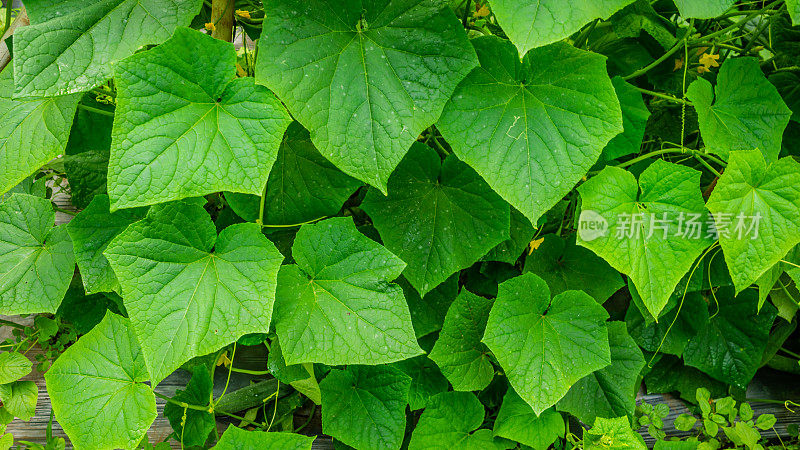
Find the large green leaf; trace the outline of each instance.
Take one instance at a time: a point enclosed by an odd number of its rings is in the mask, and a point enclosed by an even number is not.
[[[480,391],[487,387],[494,377],[494,370],[489,357],[489,351],[485,344],[481,342],[492,305],[494,301],[476,295],[464,289],[451,305],[445,318],[444,324],[435,345],[430,353],[430,359],[434,360],[456,391]]]
[[[515,208],[512,207],[510,217],[510,238],[497,245],[481,259],[485,261],[492,261],[503,262],[514,265],[518,260],[530,243],[536,232],[530,221],[520,212]]]
[[[563,417],[553,409],[548,409],[537,416],[530,407],[513,389],[509,388],[503,398],[502,404],[495,421],[493,431],[496,436],[504,437],[531,447],[535,450],[547,450],[556,439],[564,435],[565,425]]]
[[[727,159],[730,152],[738,150],[750,150],[759,149],[768,161],[774,161],[780,152],[782,136],[792,114],[775,87],[766,78],[761,70],[757,59],[753,58],[727,58],[718,72],[716,86],[712,89],[711,83],[701,77],[690,85],[686,93],[697,111],[701,134],[708,152],[715,153]]]
[[[145,362],[154,382],[158,382],[193,357],[210,353],[248,333],[269,331],[278,271],[283,258],[271,242],[262,234],[257,224],[233,224],[217,235],[213,223],[199,201],[180,201],[152,207],[144,219],[130,226],[112,240],[104,252],[119,280],[126,307],[136,334],[141,343]]]
[[[145,208],[133,208],[109,212],[109,198],[105,195],[96,195],[89,205],[68,223],[67,230],[74,245],[74,253],[86,293],[118,291],[119,285],[116,275],[110,266],[108,260],[103,254],[109,242],[131,224],[143,218],[146,212]]]
[[[456,273],[424,296],[420,296],[405,278],[401,277],[396,281],[402,288],[410,311],[412,322],[417,339],[441,329],[448,309],[459,292],[459,273]]]
[[[284,432],[247,431],[232,425],[225,431],[217,444],[214,448],[216,450],[247,450],[251,449],[270,450],[311,450],[315,436],[305,436],[300,434]]]
[[[142,352],[128,319],[109,312],[100,324],[81,338],[60,356],[45,375],[46,384],[56,418],[76,448],[98,449],[135,448],[157,416],[155,397],[150,387],[144,383],[149,379]]]
[[[68,95],[59,97],[41,98],[12,99],[14,84],[14,69],[10,66],[0,73],[0,171],[3,175],[0,185],[0,193],[4,193],[19,183],[49,161],[63,152],[67,144],[69,133],[80,95]]]
[[[459,22],[447,6],[434,0],[384,0],[377,2],[354,0],[280,0],[270,4],[270,19],[264,21],[256,68],[257,80],[277,93],[292,113],[311,133],[311,138],[322,154],[343,171],[378,188],[385,193],[389,176],[421,132],[436,121],[455,87],[476,65],[475,55]]]
[[[744,290],[783,258],[800,240],[800,164],[789,156],[768,165],[757,150],[732,152],[728,165],[708,201],[707,206],[714,216],[716,227],[720,232],[719,239],[729,271],[738,292]]]
[[[235,78],[236,53],[233,45],[186,28],[178,28],[173,37],[158,47],[132,56],[117,65],[115,79],[118,91],[108,176],[108,191],[113,209],[145,205],[207,194],[223,190],[261,195],[290,119],[280,102],[269,90],[255,84],[252,78]]]
[[[644,102],[641,92],[620,77],[616,77],[611,80],[621,105],[624,131],[609,141],[602,153],[602,159],[611,160],[639,152],[641,147],[647,122],[650,116],[650,112]]]
[[[439,393],[448,391],[449,385],[448,381],[441,372],[438,366],[426,355],[421,355],[416,357],[394,363],[395,367],[404,372],[411,377],[411,384],[408,397],[408,404],[412,411],[427,407],[431,398],[435,395]]]
[[[800,1],[796,0],[787,0],[786,3],[792,22],[792,25],[796,26],[800,26]]]
[[[533,223],[567,194],[594,164],[611,138],[623,131],[622,113],[602,56],[577,49],[565,42],[529,51],[521,61],[511,42],[494,37],[485,37],[472,40],[482,66],[473,71],[458,87],[447,105],[437,126],[458,157],[476,170],[492,188]]]
[[[761,364],[762,355],[766,347],[771,327],[778,312],[771,304],[766,304],[757,313],[757,294],[753,291],[745,291],[734,298],[732,288],[721,288],[716,294],[718,301],[710,308],[718,308],[708,323],[687,345],[684,351],[685,364],[697,368],[719,380],[744,389],[750,381]]]
[[[80,209],[85,209],[95,195],[103,195],[107,193],[107,173],[113,123],[114,105],[97,101],[99,95],[91,92],[84,94],[81,100],[82,105],[110,113],[110,115],[100,113],[81,108],[76,111],[63,159],[65,172],[69,181],[70,203]]]
[[[32,364],[31,360],[22,354],[17,352],[6,351],[6,352],[0,354],[0,384],[4,384],[13,382],[25,376],[31,372]]]
[[[565,395],[572,385],[585,376],[610,364],[611,359],[606,321],[609,315],[593,298],[580,291],[567,291],[556,296],[551,301],[549,288],[541,278],[530,272],[500,283],[497,298],[491,310],[483,340],[493,353],[504,370],[513,388],[533,409],[537,415],[554,404]]]
[[[777,72],[769,75],[769,80],[776,88],[785,102],[792,112],[791,119],[800,123],[800,72]],[[800,14],[800,9],[797,13]]]
[[[627,416],[633,420],[640,373],[645,364],[644,356],[636,343],[627,332],[625,322],[609,322],[608,332],[611,355],[611,365],[594,372],[575,383],[557,405],[558,410],[567,412],[575,416],[584,423],[593,423],[597,417],[606,417]]]
[[[448,450],[456,448],[466,450],[497,450],[508,448],[502,441],[494,439],[490,430],[477,430],[483,422],[485,417],[484,407],[475,395],[471,393],[450,391],[436,395],[431,400],[429,405],[423,412],[413,432],[409,446],[409,450]]]
[[[407,404],[411,378],[399,370],[389,366],[350,366],[345,370],[332,370],[320,384],[322,396],[322,416],[323,432],[346,444],[359,449],[399,449],[403,440],[406,423],[405,409]]]
[[[528,50],[561,40],[569,36],[594,19],[607,19],[616,12],[635,0],[579,0],[567,2],[560,0],[490,0],[492,10],[503,30],[517,47],[520,55],[524,55]]]
[[[280,272],[275,317],[275,325],[287,364],[317,362],[331,365],[354,364],[376,364],[394,362],[418,355],[422,352],[416,341],[408,307],[400,287],[390,281],[396,279],[405,267],[405,263],[389,251],[357,231],[351,218],[333,218],[314,224],[303,225],[298,233],[293,246],[293,256],[298,264],[284,266]]]
[[[722,14],[734,4],[735,0],[673,0],[683,18],[687,18],[709,19],[714,18]]]
[[[632,304],[628,307],[625,319],[629,332],[638,345],[647,351],[665,353],[680,356],[690,339],[694,337],[708,322],[708,314],[707,305],[702,295],[697,292],[689,292],[683,300],[682,304],[661,315],[659,323],[644,317],[642,313],[636,305]]]
[[[56,311],[68,288],[74,272],[75,262],[72,246],[65,226],[53,227],[55,215],[49,200],[25,194],[13,194],[0,204],[0,314],[9,315]]]
[[[638,183],[632,174],[620,168],[608,167],[578,188],[582,201],[582,209],[579,223],[578,244],[588,248],[604,259],[614,268],[630,277],[648,310],[657,318],[680,281],[700,254],[712,241],[704,229],[694,233],[691,223],[696,222],[703,226],[706,222],[706,215],[700,188],[700,172],[684,166],[657,160],[640,175]],[[604,225],[602,229],[590,229],[594,226]]]
[[[20,29],[14,35],[14,66],[19,76],[16,82],[16,95],[21,97],[28,96],[50,96],[85,91],[111,78],[114,63],[133,54],[142,45],[159,43],[169,38],[177,26],[188,26],[203,2],[199,0],[101,0],[97,1],[29,0],[25,3],[32,25]]]
[[[407,263],[403,276],[423,295],[443,282],[452,274],[471,265],[499,243],[509,238],[510,209],[507,203],[493,191],[475,171],[452,155],[442,162],[435,150],[421,143],[415,143],[389,180],[387,197],[372,188],[361,205],[370,216],[386,247]]]
[[[586,248],[576,245],[574,238],[564,239],[554,234],[547,234],[543,239],[542,243],[526,257],[524,271],[533,273],[544,279],[553,295],[559,294],[568,290],[582,290],[591,296],[599,303],[604,302],[624,285],[622,278],[619,273],[610,266],[601,258]]]
[[[311,143],[308,131],[294,121],[287,130],[268,180],[264,205],[264,223],[272,225],[288,225],[302,223],[322,217],[336,215],[346,201],[360,185],[358,181],[340,171],[321,155]],[[260,197],[246,194],[226,193],[226,198],[237,215],[248,221],[255,221],[259,218]]]
[[[174,431],[175,439],[185,447],[203,446],[216,426],[215,416],[212,412],[186,408],[174,403],[169,402],[164,405],[163,414],[169,421]],[[207,366],[201,364],[194,368],[192,376],[185,389],[178,389],[173,397],[175,401],[196,405],[207,405],[213,397],[213,382]]]
[[[728,385],[721,382],[692,367],[684,365],[681,359],[670,355],[663,355],[655,364],[647,363],[653,366],[646,375],[644,379],[648,393],[667,393],[677,391],[682,399],[692,402],[696,402],[696,391],[700,386],[709,389],[714,397],[722,397],[728,393]]]

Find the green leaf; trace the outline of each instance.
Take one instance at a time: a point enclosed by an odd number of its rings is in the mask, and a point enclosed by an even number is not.
[[[120,315],[126,316],[122,300],[116,293],[86,295],[83,286],[72,284],[68,290],[60,306],[56,313],[56,317],[74,326],[78,334],[85,334],[102,321],[106,314],[106,311],[111,311]]]
[[[635,0],[580,0],[569,3],[558,0],[490,0],[492,10],[504,32],[517,47],[520,55],[524,55],[528,50],[564,39],[579,30],[586,24],[595,19],[607,19],[616,12]]]
[[[612,137],[623,131],[622,113],[602,56],[577,49],[565,42],[529,51],[521,61],[511,42],[494,37],[485,37],[472,40],[482,66],[474,71],[459,85],[436,125],[458,157],[476,170],[492,188],[533,223],[567,194],[596,162],[602,150]]]
[[[647,122],[650,116],[650,112],[644,102],[641,92],[620,77],[613,77],[612,82],[621,106],[623,126],[623,132],[612,138],[603,150],[601,159],[608,161],[639,152],[641,147]]]
[[[615,34],[621,38],[634,38],[634,45],[639,45],[638,40],[642,34],[644,32],[651,36],[664,50],[668,50],[676,44],[677,40],[671,31],[672,24],[663,20],[663,19],[651,4],[649,0],[636,0],[612,16],[610,20]],[[633,96],[632,98],[638,105],[638,101]],[[616,80],[614,85],[617,86]],[[628,131],[627,125],[625,130]]]
[[[800,74],[797,72],[778,72],[770,75],[769,80],[776,88],[787,105],[793,113],[791,119],[800,123]],[[797,13],[800,14],[800,8]]]
[[[254,224],[231,225],[217,236],[212,220],[198,201],[182,201],[152,207],[144,219],[130,226],[112,240],[104,253],[118,277],[126,307],[137,337],[142,344],[144,359],[155,385],[192,357],[210,353],[249,333],[268,332],[271,318],[278,271],[283,258],[271,242],[261,234],[260,227]]]
[[[456,391],[480,391],[487,387],[494,377],[495,370],[491,363],[488,348],[480,341],[484,335],[489,314],[493,304],[493,300],[480,297],[464,289],[449,308],[439,337],[430,353],[430,357],[439,367]]]
[[[630,336],[645,350],[651,352],[657,352],[681,356],[687,344],[708,322],[709,316],[707,306],[701,294],[696,292],[687,293],[682,305],[662,314],[659,322],[652,322],[647,320],[636,305],[631,304],[628,308],[625,318]]]
[[[5,392],[0,395],[5,410],[13,416],[27,422],[34,416],[38,398],[38,387],[34,381],[16,381],[3,386]]]
[[[274,450],[311,450],[316,436],[306,436],[299,434],[284,432],[276,432],[246,431],[231,425],[225,431],[217,444],[214,448],[216,450],[238,450],[251,449]]]
[[[405,278],[401,277],[396,281],[402,288],[408,304],[416,337],[420,338],[441,329],[448,309],[458,294],[459,288],[459,273],[456,273],[422,297],[418,293]]]
[[[203,446],[216,426],[214,414],[207,411],[202,411],[194,409],[184,408],[168,401],[164,407],[163,414],[169,421],[174,431],[174,439],[188,447],[195,446]],[[203,406],[209,404],[212,398],[213,390],[213,381],[206,365],[198,365],[193,371],[191,379],[184,390],[178,389],[173,397],[174,400],[190,404]]]
[[[158,47],[132,56],[117,65],[115,79],[118,95],[108,174],[108,189],[112,209],[140,206],[207,194],[223,190],[261,195],[290,118],[276,97],[268,90],[255,84],[252,78],[235,78],[236,54],[233,45],[186,28],[178,28],[173,37]]]
[[[569,290],[583,290],[601,304],[617,291],[625,285],[619,273],[610,266],[603,259],[584,247],[576,246],[574,237],[563,239],[554,233],[543,236],[543,242],[526,257],[524,271],[533,273],[545,280],[552,294],[556,295]]]
[[[705,19],[711,19],[721,15],[733,5],[735,0],[673,0],[681,16],[686,19],[690,18]]]
[[[707,80],[699,78],[689,86],[686,95],[697,111],[701,134],[708,152],[717,154],[727,159],[732,151],[759,149],[767,161],[774,161],[780,152],[782,136],[792,114],[781,98],[777,90],[766,78],[761,70],[757,58],[732,58],[725,60],[719,71],[715,88]]]
[[[684,166],[657,160],[640,175],[638,184],[632,173],[616,167],[608,167],[579,187],[582,203],[582,209],[579,223],[578,244],[588,248],[604,259],[614,268],[630,277],[648,310],[657,318],[680,281],[703,250],[714,241],[703,230],[695,231],[689,224],[693,221],[702,225],[706,223],[706,214],[700,189],[700,172]],[[590,230],[591,225],[604,225],[603,230]]]
[[[431,400],[427,408],[423,412],[413,432],[409,446],[409,450],[447,450],[456,448],[467,450],[487,450],[507,448],[502,441],[492,437],[491,430],[477,430],[483,422],[485,417],[484,407],[473,393],[451,391],[436,395]]]
[[[67,225],[67,230],[73,243],[76,262],[80,271],[83,284],[87,294],[102,292],[119,291],[119,282],[106,257],[103,253],[110,242],[131,224],[143,218],[146,212],[146,208],[133,208],[109,212],[109,199],[107,195],[96,195],[89,205],[72,219]]]
[[[645,384],[649,393],[660,393],[679,392],[681,399],[695,403],[696,392],[699,387],[709,388],[715,398],[726,394],[729,386],[719,381],[714,379],[694,368],[684,365],[681,359],[670,355],[665,355],[652,365],[652,369],[645,376]]]
[[[64,226],[53,227],[55,215],[49,200],[25,194],[13,194],[0,204],[0,313],[10,315],[56,311],[68,288],[74,272],[75,262],[71,242]]]
[[[170,37],[176,27],[188,25],[203,3],[199,0],[104,0],[92,2],[29,0],[26,4],[31,24],[14,34],[14,69],[20,74],[16,84],[15,96],[50,96],[85,91],[112,78],[113,64],[133,54],[141,46],[158,43]]]
[[[303,225],[297,235],[293,249],[293,255],[298,264],[285,266],[280,270],[275,315],[275,325],[287,364],[315,362],[331,365],[354,364],[377,364],[393,362],[415,356],[421,353],[415,337],[408,308],[400,286],[390,282],[399,276],[406,265],[398,257],[357,231],[351,218],[333,218],[314,224]]]
[[[781,260],[800,240],[800,222],[796,219],[800,213],[800,164],[790,157],[784,158],[768,165],[757,150],[732,152],[726,169],[708,200],[707,206],[713,215],[720,234],[719,239],[737,293],[747,288],[763,274]],[[722,232],[723,227],[728,230],[727,234]]]
[[[769,304],[764,305],[757,313],[757,294],[751,290],[734,297],[731,288],[723,288],[716,292],[718,310],[703,329],[689,342],[684,351],[685,364],[699,369],[717,379],[743,389],[747,386],[761,364],[761,357],[766,347],[771,327],[777,315],[777,310]]]
[[[345,370],[332,370],[320,384],[322,395],[322,416],[323,432],[350,446],[360,449],[399,449],[403,440],[406,421],[405,408],[407,404],[411,378],[397,369],[387,366],[350,366]]]
[[[31,372],[32,367],[32,363],[27,357],[20,353],[16,352],[5,352],[0,354],[0,384],[6,384],[17,380],[25,376]]]
[[[361,207],[370,216],[386,247],[408,264],[402,274],[422,296],[443,282],[452,274],[470,266],[498,244],[509,238],[510,210],[506,202],[492,190],[476,172],[452,155],[442,162],[435,150],[421,143],[415,143],[389,180],[387,197],[374,189],[369,191]]]
[[[513,265],[518,260],[530,243],[534,236],[536,231],[528,219],[520,212],[515,207],[510,208],[510,238],[502,242],[496,246],[485,255],[481,260],[488,261],[502,262]]]
[[[0,193],[5,193],[52,159],[64,151],[80,95],[69,95],[60,97],[13,99],[12,95],[14,87],[14,72],[12,67],[8,67],[0,73],[0,173],[4,174],[0,186]],[[15,62],[21,58],[13,58]]]
[[[408,403],[412,411],[427,407],[432,397],[437,394],[448,391],[449,387],[448,381],[441,372],[438,366],[426,355],[421,355],[416,357],[394,363],[394,366],[411,377],[411,383],[408,396]]]
[[[626,416],[633,420],[640,374],[645,364],[644,356],[636,343],[628,333],[624,322],[613,321],[608,324],[608,334],[611,356],[611,365],[594,372],[578,381],[557,404],[557,409],[572,414],[585,423],[592,423],[599,417],[607,417]]]
[[[493,427],[494,435],[510,439],[531,447],[535,450],[546,450],[558,438],[564,435],[565,429],[564,419],[561,414],[552,409],[548,409],[537,416],[530,407],[513,389],[509,388],[504,396],[503,401]]]
[[[150,378],[144,363],[143,353],[134,334],[129,320],[109,312],[101,323],[81,338],[60,356],[45,375],[46,384],[56,418],[76,448],[108,449],[117,448],[135,448],[157,416],[154,392],[144,383]]]
[[[631,449],[635,449],[646,450],[647,448],[641,436],[632,430],[629,421],[627,417],[607,418],[598,417],[592,428],[586,431],[587,435],[584,440],[584,447],[586,450]]]
[[[102,195],[107,193],[107,172],[111,141],[111,133],[113,125],[113,116],[98,113],[81,108],[76,111],[63,159],[65,172],[69,181],[70,202],[79,209],[85,209],[95,195]],[[81,100],[81,104],[114,114],[114,106],[97,101],[98,95],[93,93],[85,93]]]
[[[288,128],[267,182],[264,212],[264,224],[283,225],[299,224],[323,217],[336,215],[346,201],[360,185],[358,181],[344,174],[323,157],[310,141],[309,133],[295,121]],[[237,214],[247,221],[255,222],[259,217],[260,197],[246,194],[226,193],[226,199]]]
[[[800,25],[800,1],[796,0],[787,0],[786,3],[787,8],[792,21],[792,25],[796,26]]]
[[[562,398],[573,384],[585,376],[610,364],[611,360],[606,322],[609,314],[593,299],[582,291],[567,291],[556,296],[551,301],[549,288],[542,279],[531,273],[527,273],[499,284],[498,296],[490,313],[483,341],[493,353],[504,370],[511,385],[538,415]]]
[[[270,18],[264,22],[256,66],[257,81],[272,90],[281,98],[297,120],[311,131],[311,138],[321,153],[343,171],[385,192],[389,176],[419,135],[437,120],[456,86],[477,64],[463,28],[450,9],[435,0],[397,0],[380,3],[332,0],[281,0],[270,4]]]

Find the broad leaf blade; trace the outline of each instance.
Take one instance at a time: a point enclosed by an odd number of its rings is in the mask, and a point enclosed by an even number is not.
[[[451,155],[442,162],[434,149],[416,142],[388,182],[388,197],[376,190],[370,190],[361,206],[370,216],[386,247],[408,264],[403,274],[422,296],[443,282],[454,273],[470,266],[495,246],[509,237],[509,206],[471,168]]]
[[[176,27],[188,25],[203,3],[199,0],[103,0],[91,2],[74,2],[43,0],[27,0],[26,5],[32,24],[20,29],[14,36],[14,66],[19,76],[16,82],[16,97],[50,96],[85,91],[111,78],[114,63],[131,55],[142,45],[159,43],[170,37]]]
[[[645,104],[641,93],[636,88],[619,77],[614,77],[612,81],[621,107],[624,131],[609,141],[602,153],[601,159],[608,161],[639,152],[641,147],[647,122],[650,116],[650,112]]]
[[[294,433],[280,432],[247,431],[232,425],[227,428],[214,448],[217,450],[235,450],[252,449],[275,450],[311,450],[315,437],[311,436],[306,436]]]
[[[252,78],[235,78],[236,55],[233,45],[186,28],[178,28],[172,38],[158,47],[135,55],[118,64],[115,78],[118,94],[109,165],[108,189],[112,209],[140,206],[203,195],[223,190],[261,195],[290,119],[277,98],[265,88],[255,85]]]
[[[511,385],[532,408],[536,414],[540,414],[563,397],[574,383],[585,376],[611,363],[606,321],[609,315],[596,301],[581,291],[567,291],[551,299],[548,287],[542,279],[529,272],[500,284],[498,296],[490,313],[483,340],[492,351],[508,377]]]
[[[261,234],[260,226],[253,224],[230,225],[217,236],[212,221],[199,202],[182,201],[152,207],[144,219],[130,226],[110,243],[104,253],[118,277],[126,307],[136,334],[142,344],[144,359],[155,384],[193,357],[210,353],[249,333],[269,331],[278,271],[283,258],[271,242]]]
[[[81,338],[58,358],[45,376],[48,391],[56,417],[76,448],[106,449],[121,448],[130,449],[136,447],[156,417],[155,397],[150,387],[143,383],[149,379],[141,350],[128,320],[109,312],[100,324]]]
[[[533,223],[567,194],[594,164],[611,138],[623,131],[622,113],[602,56],[579,50],[563,42],[529,51],[521,62],[511,42],[494,37],[485,37],[473,40],[481,65],[462,82],[445,108],[437,126],[458,157],[476,170],[492,188]]]
[[[332,365],[355,364],[376,364],[394,362],[418,355],[422,352],[416,341],[408,307],[400,287],[390,281],[395,279],[405,267],[405,263],[383,247],[358,232],[350,218],[335,218],[316,223],[302,226],[295,239],[293,255],[298,264],[285,266],[280,270],[275,317],[275,325],[287,364],[317,362]]]
[[[5,384],[13,382],[25,376],[32,371],[32,363],[27,357],[20,353],[7,351],[8,352],[0,353],[0,384]]]
[[[53,227],[55,215],[49,200],[25,194],[12,194],[9,198],[0,204],[0,313],[8,315],[48,312],[55,313],[68,288],[74,272],[75,260],[70,239],[64,226]]]
[[[475,57],[462,27],[449,8],[433,0],[396,0],[374,3],[332,0],[281,0],[271,4],[270,20],[265,21],[260,41],[256,69],[257,80],[278,94],[292,113],[311,133],[311,138],[321,153],[343,171],[385,192],[389,176],[421,132],[435,122],[456,86],[476,64]]]
[[[673,0],[683,18],[711,19],[720,15],[733,6],[735,0]]]
[[[493,431],[495,435],[516,441],[538,450],[547,449],[555,442],[557,438],[564,435],[565,425],[562,415],[553,409],[548,409],[537,416],[530,407],[513,389],[509,388],[503,398],[502,404],[495,421]]]

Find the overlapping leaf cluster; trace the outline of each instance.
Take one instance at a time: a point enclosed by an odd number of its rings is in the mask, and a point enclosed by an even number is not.
[[[276,416],[309,415],[321,404],[321,432],[355,449],[536,448],[572,443],[567,416],[593,426],[582,445],[644,446],[630,428],[642,380],[650,392],[678,391],[691,402],[697,387],[745,389],[762,365],[798,372],[779,350],[795,347],[800,257],[799,70],[797,4],[683,0],[520,1],[358,0],[291,0],[231,2],[245,48],[210,37],[209,2],[194,0],[29,1],[25,2],[31,23],[13,34],[13,60],[0,74],[0,315],[39,314],[76,322],[75,308],[89,307],[79,329],[84,335],[55,361],[45,377],[56,419],[77,449],[149,447],[146,432],[160,412],[168,417],[181,444],[222,448],[310,448],[313,441]],[[269,348],[256,389],[278,380],[292,394],[246,394],[257,399],[243,418],[219,383],[220,375],[236,370],[236,345]],[[31,365],[21,353],[0,353],[0,419],[31,416],[19,403]],[[180,368],[194,373],[190,382],[160,411],[157,385]],[[66,225],[55,225],[54,196],[70,193],[78,214]],[[214,415],[233,415],[252,430],[231,427],[219,438]]]

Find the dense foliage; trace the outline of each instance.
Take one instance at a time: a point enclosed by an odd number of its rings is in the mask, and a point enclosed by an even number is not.
[[[14,58],[0,73],[0,325],[14,332],[0,346],[0,427],[35,415],[38,393],[28,352],[38,344],[36,370],[43,371],[54,417],[76,448],[153,448],[146,433],[160,413],[167,418],[181,447],[310,449],[316,432],[332,436],[338,448],[377,449],[645,448],[639,430],[665,449],[763,448],[775,434],[775,417],[754,414],[745,391],[762,366],[799,375],[797,320],[800,290],[800,2],[712,0],[270,0],[26,0],[24,11],[3,11],[5,29],[19,13],[31,20],[6,39]],[[650,393],[678,392],[692,410],[665,427],[666,407],[636,401],[642,385]],[[191,372],[190,381],[172,396],[156,387],[178,371]],[[260,348],[260,368],[243,368],[240,355]],[[252,385],[228,390],[231,373],[251,377]],[[680,443],[664,439],[670,426],[685,433]],[[0,446],[35,445],[4,434]],[[47,433],[47,448],[63,448],[66,442]],[[56,212],[75,215],[67,224],[56,224]],[[54,206],[66,193],[75,209]],[[234,422],[221,436],[216,424]]]

